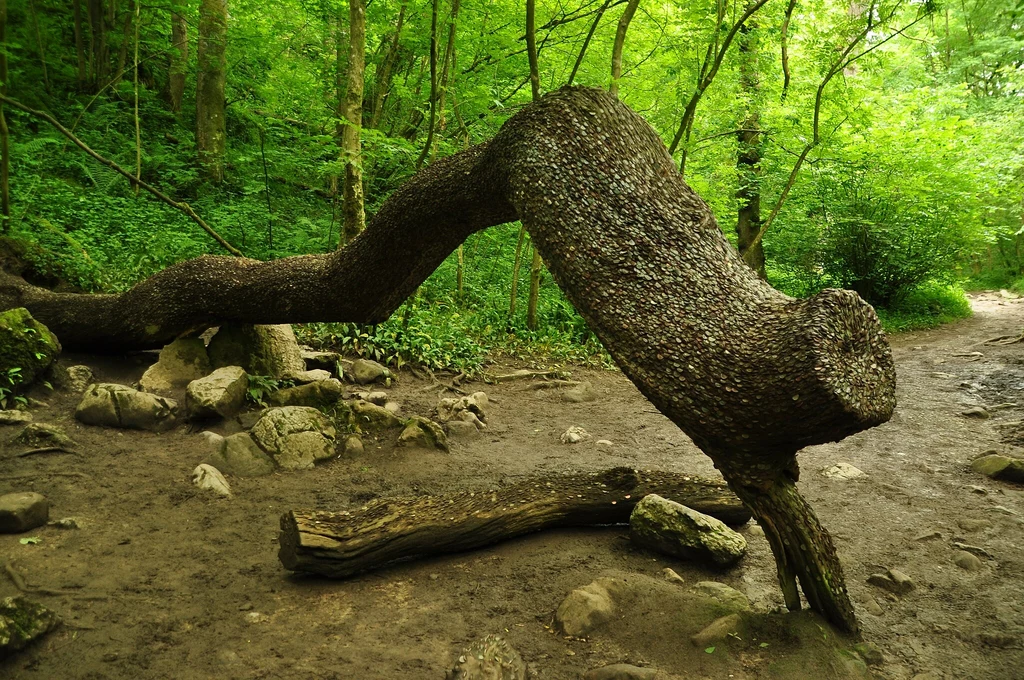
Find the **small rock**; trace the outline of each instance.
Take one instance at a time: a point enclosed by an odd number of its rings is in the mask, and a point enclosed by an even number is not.
[[[673,569],[665,567],[667,568],[662,569],[662,573],[665,579],[670,582],[680,584],[685,584],[685,580],[676,572]]]
[[[188,383],[186,390],[186,409],[191,419],[195,420],[219,417],[229,418],[244,407],[248,386],[248,374],[241,368],[234,365],[217,369],[208,375]]]
[[[605,667],[593,669],[589,671],[583,676],[583,680],[656,680],[659,675],[658,670],[653,668],[639,667],[627,664],[614,664]]]
[[[902,572],[894,569],[889,569],[885,574],[874,574],[868,577],[867,582],[870,584],[897,595],[905,595],[914,589],[915,585],[911,578]]]
[[[995,479],[1019,483],[1024,483],[1024,460],[1009,457],[1003,455],[994,454],[983,456],[974,460],[971,464],[971,470]]]
[[[398,439],[398,445],[430,449],[438,449],[448,452],[449,448],[445,434],[440,425],[420,416],[413,416],[408,421]]]
[[[268,395],[268,402],[275,406],[303,406],[321,409],[328,409],[332,407],[344,396],[344,386],[339,380],[332,378],[324,380],[317,380],[293,387],[276,390]]]
[[[73,517],[68,517],[48,522],[48,526],[64,530],[76,530],[81,528],[81,526],[78,519]]]
[[[959,550],[965,551],[974,555],[980,558],[989,559],[994,559],[990,553],[981,547],[971,545],[958,541],[953,541],[952,545]]]
[[[750,601],[743,593],[723,583],[714,581],[702,581],[695,584],[695,589],[698,593],[715,600],[724,606],[725,610],[733,613],[750,609]]]
[[[400,403],[395,401],[387,401],[384,405],[384,409],[388,411],[397,416],[401,413],[402,408]]]
[[[364,446],[361,438],[356,434],[350,434],[344,439],[343,450],[344,454],[349,457],[354,457],[361,456],[364,452]]]
[[[758,524],[756,522],[750,524],[747,530],[750,536],[757,537],[764,537],[765,535],[764,529]]]
[[[451,420],[446,425],[449,438],[459,440],[467,440],[476,439],[481,436],[480,431],[476,425],[470,422],[458,420]]]
[[[257,409],[240,413],[236,418],[236,420],[243,430],[250,430],[262,416],[264,412],[264,409]]]
[[[588,585],[573,591],[563,600],[556,611],[555,618],[556,625],[563,634],[573,637],[585,637],[599,626],[611,620],[615,612],[614,595],[620,591],[620,584],[613,578],[600,578]]]
[[[597,400],[597,395],[589,381],[583,381],[577,385],[563,392],[561,396],[563,401],[571,403],[578,403],[591,402]]]
[[[0,533],[22,533],[46,524],[49,518],[49,502],[43,495],[33,492],[15,492],[0,496]]]
[[[488,635],[467,648],[459,655],[453,668],[447,675],[452,680],[527,680],[527,667],[519,654],[504,639],[497,635]]]
[[[334,378],[342,378],[342,373],[340,365],[340,355],[334,352],[309,350],[300,348],[300,355],[304,362],[307,371],[312,370],[321,370],[328,371]]]
[[[209,490],[222,496],[229,497],[232,495],[229,484],[221,473],[215,468],[207,464],[201,464],[194,469],[192,476],[192,481],[195,486],[203,490]]]
[[[882,608],[874,598],[868,598],[864,603],[864,609],[870,614],[874,616],[882,616],[884,612]]]
[[[560,441],[564,444],[574,444],[591,438],[591,435],[581,427],[577,426],[570,426],[560,437]]]
[[[939,531],[930,531],[915,537],[914,541],[921,542],[942,538],[942,533]]]
[[[386,367],[375,361],[363,359],[357,359],[352,364],[349,374],[356,383],[362,385],[385,381],[387,378],[391,377],[391,373]]]
[[[384,407],[388,401],[388,393],[381,391],[373,391],[366,394],[365,400],[373,404]]]
[[[737,633],[740,629],[742,620],[739,614],[735,613],[718,618],[699,632],[691,636],[691,643],[698,647],[706,647],[714,643],[724,640],[731,633]]]
[[[957,566],[966,571],[973,572],[981,570],[983,568],[983,564],[978,557],[968,552],[962,550],[955,552],[953,560]]]
[[[862,642],[854,645],[854,649],[861,658],[870,666],[881,665],[884,661],[884,655],[876,644],[871,642]]]
[[[404,427],[405,423],[392,412],[384,408],[363,400],[357,400],[350,405],[354,425],[362,431],[376,431]]]
[[[311,407],[288,406],[267,409],[262,417],[253,427],[250,433],[254,442],[283,469],[310,469],[317,462],[334,456],[337,431],[321,412]]]
[[[94,382],[94,375],[92,369],[84,365],[75,365],[67,368],[66,373],[65,388],[70,392],[77,394],[81,394],[88,386]]]
[[[167,345],[160,351],[158,360],[146,370],[139,382],[140,387],[147,392],[164,392],[184,387],[190,383],[210,373],[211,367],[205,344],[201,338],[180,338]]]
[[[842,481],[864,477],[865,473],[849,463],[841,462],[822,470],[822,473],[826,478],[838,481]]]
[[[7,425],[20,425],[31,422],[33,418],[31,413],[27,411],[15,410],[0,410],[0,426]]]
[[[479,429],[486,429],[487,413],[490,401],[485,392],[476,392],[457,399],[447,398],[441,399],[436,408],[439,420],[444,423],[454,420],[460,420],[471,423]]]
[[[276,465],[273,459],[257,445],[249,433],[243,432],[222,439],[221,443],[204,462],[226,474],[242,477],[252,477],[268,475],[275,471]]]
[[[981,643],[987,646],[1001,649],[1019,646],[1019,637],[1014,635],[1000,632],[983,632],[979,634],[979,639]]]
[[[244,618],[247,623],[254,624],[260,624],[269,621],[269,617],[262,613],[254,611],[250,611],[244,614]]]
[[[15,437],[14,442],[29,447],[37,448],[48,447],[72,447],[76,444],[65,432],[61,427],[44,423],[30,423]]]
[[[976,406],[961,412],[961,415],[966,417],[980,419],[987,419],[991,417],[991,415],[985,407]]]
[[[177,418],[177,404],[174,400],[135,390],[123,385],[100,383],[89,386],[75,412],[75,417],[84,424],[147,430],[161,432],[173,428]]]
[[[598,446],[606,446],[610,447],[613,446],[613,442],[609,440],[605,439],[600,439],[602,440],[598,440],[594,443]]]
[[[974,519],[962,518],[957,520],[957,524],[966,532],[976,532],[989,529],[993,526],[991,521],[984,519]]]
[[[734,564],[746,553],[746,540],[719,520],[652,493],[644,498],[636,505],[630,517],[630,537],[637,545],[673,556],[709,562],[724,567]]]
[[[24,648],[56,627],[61,622],[56,614],[41,605],[21,597],[8,597],[0,601],[0,659]]]

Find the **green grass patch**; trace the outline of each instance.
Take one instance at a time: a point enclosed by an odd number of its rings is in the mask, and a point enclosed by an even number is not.
[[[876,310],[883,326],[888,333],[898,333],[931,328],[971,316],[972,311],[963,289],[958,286],[931,282],[922,285],[912,291],[900,302],[888,309],[880,308]]]

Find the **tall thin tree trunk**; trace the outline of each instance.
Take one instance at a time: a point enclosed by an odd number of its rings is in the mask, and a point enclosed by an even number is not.
[[[629,0],[629,1],[619,21],[615,39],[613,46],[611,70],[612,71],[611,84],[609,90],[613,96],[618,96],[619,86],[622,70],[622,54],[627,31],[639,3],[639,0]]]
[[[226,147],[225,97],[226,63],[227,0],[201,0],[198,41],[196,103],[197,113],[197,131],[196,140],[199,166],[205,178],[215,183],[224,180],[224,158]]]
[[[430,109],[427,140],[420,155],[417,159],[415,166],[417,170],[421,168],[429,153],[433,143],[438,93],[437,54],[437,34],[438,0],[433,0],[432,8],[429,63],[430,67],[430,82],[431,88],[429,105]]]
[[[761,227],[760,199],[761,159],[761,136],[759,121],[761,104],[760,75],[758,66],[757,21],[753,16],[740,30],[738,50],[739,54],[740,88],[746,100],[746,113],[738,131],[737,160],[738,187],[737,191],[738,209],[736,228],[739,250],[744,259],[758,274],[762,279],[766,279],[765,256],[761,240],[751,246]]]
[[[128,0],[128,7],[125,13],[123,25],[122,38],[118,52],[117,64],[112,79],[112,87],[117,87],[127,70],[127,63],[128,47],[131,42],[133,22],[135,13],[135,0]]]
[[[74,32],[77,62],[77,85],[79,90],[84,90],[88,78],[87,71],[87,63],[85,54],[84,43],[82,19],[81,0],[73,0],[73,10]]]
[[[375,79],[374,97],[369,125],[370,129],[378,129],[386,100],[390,93],[392,76],[395,64],[398,58],[400,47],[400,38],[403,26],[407,2],[403,0],[397,20],[395,31],[388,52],[387,52]]]
[[[37,45],[42,72],[45,91],[49,94],[51,93],[51,88],[48,76],[48,67],[45,52],[45,48],[39,24],[35,0],[29,0],[28,5]]]
[[[107,30],[106,7],[103,0],[88,0],[89,20],[90,20],[91,74],[95,90],[99,90],[107,84],[109,51],[107,40]]]
[[[342,151],[345,162],[343,189],[343,242],[348,243],[363,230],[365,223],[362,178],[361,139],[365,60],[365,11],[364,0],[349,0],[349,45],[346,89],[343,108],[344,124],[342,135]]]
[[[516,312],[519,275],[522,257],[522,249],[526,233],[525,227],[521,227],[518,236],[515,250],[510,292],[509,317],[510,322],[514,317]]]
[[[7,233],[10,228],[9,167],[9,131],[2,102],[0,104],[0,218],[2,222],[0,226],[0,233]],[[8,75],[6,30],[7,20],[7,0],[0,0],[0,49],[0,93],[6,96]]]
[[[135,142],[136,158],[136,171],[135,175],[137,180],[141,180],[141,128],[139,112],[139,41],[141,0],[133,0],[134,8],[134,48],[133,71],[134,109]],[[139,186],[136,182],[134,186],[135,196],[139,195]]]
[[[535,0],[527,0],[526,13],[526,38],[529,63],[531,88],[533,101],[540,100],[539,63],[536,42],[535,19]],[[527,311],[527,327],[531,330],[537,330],[537,308],[538,304],[541,263],[540,253],[534,248],[531,262]],[[525,232],[521,231],[520,240]]]
[[[457,19],[460,7],[460,0],[453,0],[450,17],[447,42],[443,62],[441,77],[439,85],[438,106],[438,130],[443,133],[446,128],[446,116],[445,111],[447,95],[451,85],[450,74],[455,73],[456,69],[455,39],[456,37]],[[436,142],[432,153],[436,153]]]
[[[168,91],[171,110],[175,113],[180,113],[185,89],[189,48],[188,41],[188,26],[184,14],[180,12],[171,12],[171,47],[169,53],[169,76]]]
[[[597,12],[575,62],[566,85],[572,85],[585,56],[591,41],[602,18],[609,6],[612,0],[604,0],[604,2]]]

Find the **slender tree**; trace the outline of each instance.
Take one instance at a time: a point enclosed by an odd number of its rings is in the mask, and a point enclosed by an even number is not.
[[[619,86],[622,70],[622,53],[628,28],[632,20],[640,0],[629,0],[625,9],[619,21],[613,46],[611,70],[611,84],[609,90],[613,96],[618,96]]]
[[[2,222],[0,226],[0,233],[6,233],[10,227],[9,164],[10,157],[9,136],[9,131],[2,101],[0,103],[0,218]],[[8,70],[7,55],[8,45],[6,37],[7,15],[7,0],[0,0],[0,95],[6,96],[8,83]]]
[[[188,38],[188,25],[181,7],[171,13],[171,31],[169,56],[168,83],[168,94],[171,110],[176,113],[180,113],[185,89],[189,51]]]
[[[746,261],[762,279],[766,279],[764,250],[760,241],[750,246],[761,226],[760,203],[762,136],[760,129],[761,90],[758,63],[758,21],[753,15],[741,28],[738,40],[740,87],[745,105],[745,113],[737,131],[737,167],[738,185],[737,194],[738,206],[736,228],[738,249]]]
[[[430,84],[429,117],[427,138],[422,151],[417,160],[415,166],[417,170],[421,168],[429,153],[433,143],[437,113],[438,93],[438,83],[437,62],[438,53],[437,36],[438,0],[432,0],[429,65],[430,69]]]
[[[375,79],[369,127],[373,129],[378,129],[380,125],[385,103],[391,91],[391,84],[396,63],[398,59],[400,50],[400,39],[404,23],[407,1],[403,0],[399,12],[394,33],[391,40],[390,45]]]
[[[346,87],[343,108],[342,133],[342,151],[345,167],[343,182],[343,234],[342,243],[348,243],[363,230],[365,225],[361,149],[361,140],[365,61],[365,11],[364,0],[349,0],[349,42]]]
[[[199,166],[205,178],[215,183],[224,180],[224,158],[226,147],[225,94],[226,64],[227,0],[201,0],[197,57],[197,79],[196,106],[197,110],[196,139]]]
[[[77,83],[79,90],[84,90],[88,79],[87,62],[85,53],[84,40],[83,34],[84,30],[82,19],[81,0],[73,0],[73,19],[77,69],[76,74]]]

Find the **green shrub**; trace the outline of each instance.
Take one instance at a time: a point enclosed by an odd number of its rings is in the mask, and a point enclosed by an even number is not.
[[[887,332],[896,333],[930,328],[971,316],[972,312],[970,304],[963,291],[959,286],[930,281],[912,290],[898,303],[889,308],[880,308],[876,309],[882,324]]]

